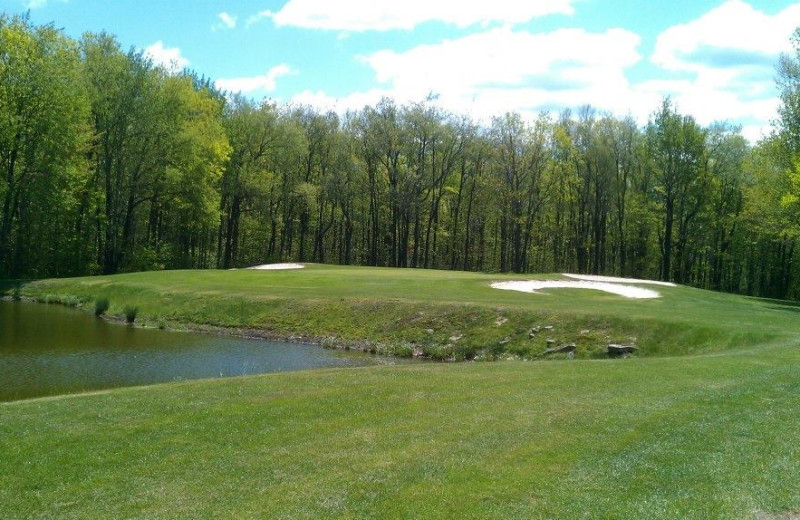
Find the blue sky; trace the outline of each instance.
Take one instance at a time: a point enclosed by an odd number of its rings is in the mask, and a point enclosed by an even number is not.
[[[428,93],[434,93],[443,107],[484,120],[509,110],[532,117],[542,111],[557,112],[587,104],[619,116],[630,114],[643,123],[665,95],[671,95],[682,111],[694,115],[703,125],[723,119],[742,126],[746,136],[754,140],[767,130],[776,110],[775,65],[779,53],[790,51],[789,35],[800,23],[800,2],[785,0],[684,0],[637,2],[615,0],[245,0],[0,0],[0,9],[10,13],[29,11],[34,23],[53,23],[71,36],[104,30],[117,36],[123,46],[144,49],[156,60],[170,66],[187,66],[218,81],[221,86],[250,96],[345,110],[377,102],[385,94],[402,102],[422,100]]]

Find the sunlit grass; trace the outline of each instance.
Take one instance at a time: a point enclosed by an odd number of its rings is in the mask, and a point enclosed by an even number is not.
[[[800,455],[796,442],[800,419],[800,356],[794,346],[774,345],[719,356],[540,363],[500,362],[333,370],[165,385],[62,398],[18,402],[0,406],[0,503],[8,518],[231,518],[254,517],[322,518],[751,518],[754,511],[785,511],[800,507]]]
[[[21,294],[35,298],[50,294],[91,302],[102,297],[110,300],[109,314],[123,316],[125,307],[138,307],[137,322],[154,324],[165,321],[197,327],[255,328],[278,337],[335,338],[344,344],[368,340],[393,346],[410,343],[431,349],[444,349],[447,358],[508,355],[531,359],[539,358],[547,346],[546,340],[578,344],[577,357],[604,357],[607,342],[636,343],[640,355],[672,355],[744,347],[787,335],[786,322],[798,315],[800,308],[773,302],[682,287],[657,287],[664,297],[652,300],[632,300],[600,292],[577,289],[553,289],[537,295],[491,289],[491,281],[530,278],[518,275],[499,275],[429,270],[367,268],[312,265],[302,270],[276,271],[168,271],[43,281],[25,284]],[[530,338],[531,327],[553,326]],[[560,275],[535,275],[539,278]]]
[[[329,370],[180,383],[0,404],[0,518],[665,518],[684,519],[781,518],[800,509],[800,321],[793,305],[684,288],[662,288],[659,300],[631,301],[608,295],[568,290],[533,296],[489,289],[489,281],[517,277],[444,272],[312,266],[301,272],[165,272],[38,282],[21,288],[23,295],[68,294],[88,303],[108,296],[113,314],[127,305],[138,305],[141,319],[159,316],[186,323],[263,327],[284,332],[409,341],[460,333],[488,345],[509,336],[509,349],[526,344],[532,323],[554,325],[553,334],[606,337],[603,333],[636,335],[641,354],[633,358],[440,364]]]

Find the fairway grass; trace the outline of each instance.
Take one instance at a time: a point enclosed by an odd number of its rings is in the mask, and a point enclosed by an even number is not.
[[[794,346],[778,344],[718,355],[626,360],[438,364],[314,371],[114,390],[103,393],[0,404],[0,507],[3,518],[103,519],[108,518],[191,519],[250,518],[755,518],[756,513],[781,513],[800,509],[800,418],[800,356]]]
[[[0,404],[0,518],[62,519],[379,518],[516,518],[779,519],[800,511],[800,308],[789,304],[677,287],[658,287],[662,299],[634,301],[594,291],[555,290],[533,295],[490,289],[491,282],[534,278],[452,272],[310,266],[298,271],[165,272],[33,282],[21,288],[24,296],[70,295],[93,306],[94,297],[110,297],[112,314],[136,304],[145,320],[168,319],[171,323],[268,330],[275,333],[360,340],[450,345],[453,334],[463,335],[456,346],[472,341],[508,360],[488,363],[436,363],[314,371],[177,383]],[[560,342],[577,337],[580,360],[542,362],[534,350],[519,346],[543,343],[542,332],[529,339],[530,326],[550,326]],[[636,336],[638,355],[625,359],[600,359],[607,337]]]

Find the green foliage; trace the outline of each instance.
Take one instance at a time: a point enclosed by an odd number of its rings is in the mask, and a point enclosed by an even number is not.
[[[123,309],[123,313],[128,324],[133,324],[138,314],[138,306],[126,305]]]
[[[414,346],[407,342],[403,342],[393,346],[389,355],[402,358],[409,358],[413,357],[414,353]]]
[[[0,276],[9,275],[69,272],[75,269],[76,242],[83,239],[73,226],[81,190],[87,179],[86,159],[89,134],[89,107],[80,73],[81,65],[76,44],[51,25],[35,26],[26,16],[10,16],[0,13],[0,158],[4,172],[0,179],[0,253]]]
[[[95,300],[94,312],[95,316],[101,316],[106,313],[110,306],[109,298],[105,297],[100,297]]]
[[[797,46],[779,62],[780,112],[775,135],[751,148],[738,129],[721,123],[703,127],[668,98],[657,107],[647,125],[602,114],[591,107],[527,120],[517,113],[503,114],[485,126],[439,107],[433,98],[402,105],[388,98],[342,117],[333,112],[225,95],[191,71],[175,72],[156,65],[139,50],[124,51],[115,36],[89,33],[76,42],[51,26],[37,26],[25,17],[0,16],[0,158],[7,169],[0,182],[0,276],[34,278],[181,268],[228,268],[280,261],[290,261],[520,273],[575,271],[670,280],[706,288],[779,298],[800,297],[800,265],[795,261],[799,229],[800,69]]]

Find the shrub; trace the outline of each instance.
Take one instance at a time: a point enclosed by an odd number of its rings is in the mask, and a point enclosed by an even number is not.
[[[95,306],[94,310],[95,316],[99,317],[103,315],[109,308],[110,304],[109,299],[105,297],[100,297],[95,302]]]
[[[455,353],[454,353],[456,360],[462,361],[463,360],[474,360],[478,353],[478,347],[471,345],[464,344],[460,344],[455,347]]]
[[[21,292],[19,287],[15,287],[12,292],[12,301],[20,301],[21,299]]]
[[[423,346],[423,355],[432,359],[441,361],[453,359],[454,352],[452,346],[445,346],[434,344]]]
[[[157,325],[158,329],[162,330],[166,329],[166,322],[164,318],[159,318],[157,321]]]
[[[499,342],[490,345],[486,350],[488,354],[496,358],[503,354],[506,350],[505,345]]]
[[[46,294],[44,298],[44,303],[49,304],[56,304],[60,303],[60,300],[59,296],[52,294]]]
[[[413,357],[414,351],[413,345],[407,342],[403,342],[398,344],[388,343],[390,344],[378,343],[370,346],[367,351],[376,354],[386,356],[391,356],[405,358]]]
[[[408,343],[402,343],[395,346],[393,350],[393,355],[397,357],[404,358],[409,358],[413,357],[414,349],[412,345]]]
[[[71,295],[67,295],[62,299],[61,303],[64,305],[71,307],[76,307],[80,302],[79,298],[77,296]]]
[[[138,307],[129,305],[124,307],[123,313],[124,313],[126,320],[128,324],[133,324],[137,316],[138,312]]]

